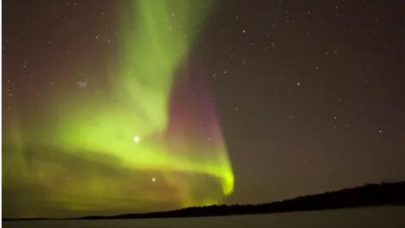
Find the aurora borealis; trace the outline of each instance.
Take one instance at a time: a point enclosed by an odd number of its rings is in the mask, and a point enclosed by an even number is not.
[[[43,200],[55,207],[84,214],[94,210],[117,211],[148,209],[148,204],[170,204],[179,207],[214,204],[222,202],[224,196],[232,194],[234,179],[232,170],[210,95],[206,87],[186,71],[188,51],[192,46],[197,28],[203,23],[202,17],[209,12],[198,12],[195,4],[185,0],[172,2],[162,1],[136,0],[127,3],[128,16],[122,20],[120,26],[122,35],[119,40],[117,60],[109,66],[107,73],[110,87],[102,93],[89,95],[80,99],[58,98],[47,109],[46,117],[39,120],[29,119],[35,123],[31,126],[20,127],[20,118],[10,125],[10,141],[5,143],[5,171],[3,177],[5,188],[26,188],[26,185],[35,185],[48,193],[42,198],[32,200]],[[35,209],[20,212],[24,216],[40,216]],[[191,89],[196,91],[190,99],[184,91]],[[112,170],[112,174],[105,175],[103,169]],[[19,166],[20,172],[14,172],[14,166]],[[98,170],[88,166],[101,167]]]
[[[94,1],[63,0],[2,0],[2,181],[3,217],[13,218],[106,215],[160,211],[214,204],[258,204],[373,183],[402,181],[405,177],[404,155],[405,101],[403,26],[403,1],[279,0],[101,0]]]

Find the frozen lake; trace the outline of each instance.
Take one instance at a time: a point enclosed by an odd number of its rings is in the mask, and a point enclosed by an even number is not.
[[[154,219],[120,220],[87,220],[65,221],[37,221],[3,222],[2,225],[6,228],[67,228],[105,228],[112,227],[127,228],[131,227],[142,228],[204,228],[208,227],[229,228],[240,228],[244,227],[253,228],[263,227],[276,228],[298,227],[307,228],[322,228],[326,227],[333,228],[343,228],[341,227],[353,228],[366,227],[371,228],[376,227],[405,228],[405,207],[397,207],[386,207],[364,208],[346,209],[319,211],[298,212],[292,213],[268,214],[236,216],[214,217],[188,218]]]

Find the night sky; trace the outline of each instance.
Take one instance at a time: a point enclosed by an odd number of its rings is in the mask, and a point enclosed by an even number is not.
[[[261,203],[382,181],[387,182],[405,180],[405,87],[404,2],[393,0],[368,1],[364,0],[292,1],[280,0],[228,1],[146,0],[120,1],[4,0],[3,5],[2,75],[3,171],[3,217],[65,217],[81,215],[112,214],[164,210],[197,205]]]

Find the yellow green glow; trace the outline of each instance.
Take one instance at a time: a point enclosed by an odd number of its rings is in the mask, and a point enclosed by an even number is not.
[[[208,12],[209,1],[167,0],[136,0],[125,6],[123,16],[120,27],[121,37],[116,65],[109,68],[108,76],[110,89],[98,94],[90,94],[79,99],[66,98],[54,104],[49,111],[49,117],[43,119],[45,129],[40,123],[24,127],[13,125],[8,150],[13,151],[4,155],[3,183],[6,187],[15,188],[30,184],[40,186],[47,193],[41,193],[39,198],[70,211],[90,213],[100,210],[111,213],[125,213],[131,210],[150,210],[208,204],[221,203],[224,196],[231,194],[233,190],[234,178],[226,147],[218,135],[217,139],[218,143],[209,143],[203,136],[192,139],[188,132],[195,132],[196,126],[191,126],[185,131],[173,132],[167,137],[168,125],[170,121],[169,108],[174,81],[179,77],[177,71],[186,64],[189,51],[198,35],[198,30]],[[21,168],[19,172],[11,172],[17,164]],[[31,214],[33,209],[27,209]]]

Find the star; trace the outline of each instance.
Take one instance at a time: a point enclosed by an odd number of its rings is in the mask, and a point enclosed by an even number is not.
[[[87,86],[87,82],[83,80],[81,80],[77,82],[78,87],[83,88]]]
[[[133,137],[133,141],[136,143],[139,143],[140,141],[140,137],[136,135]]]

